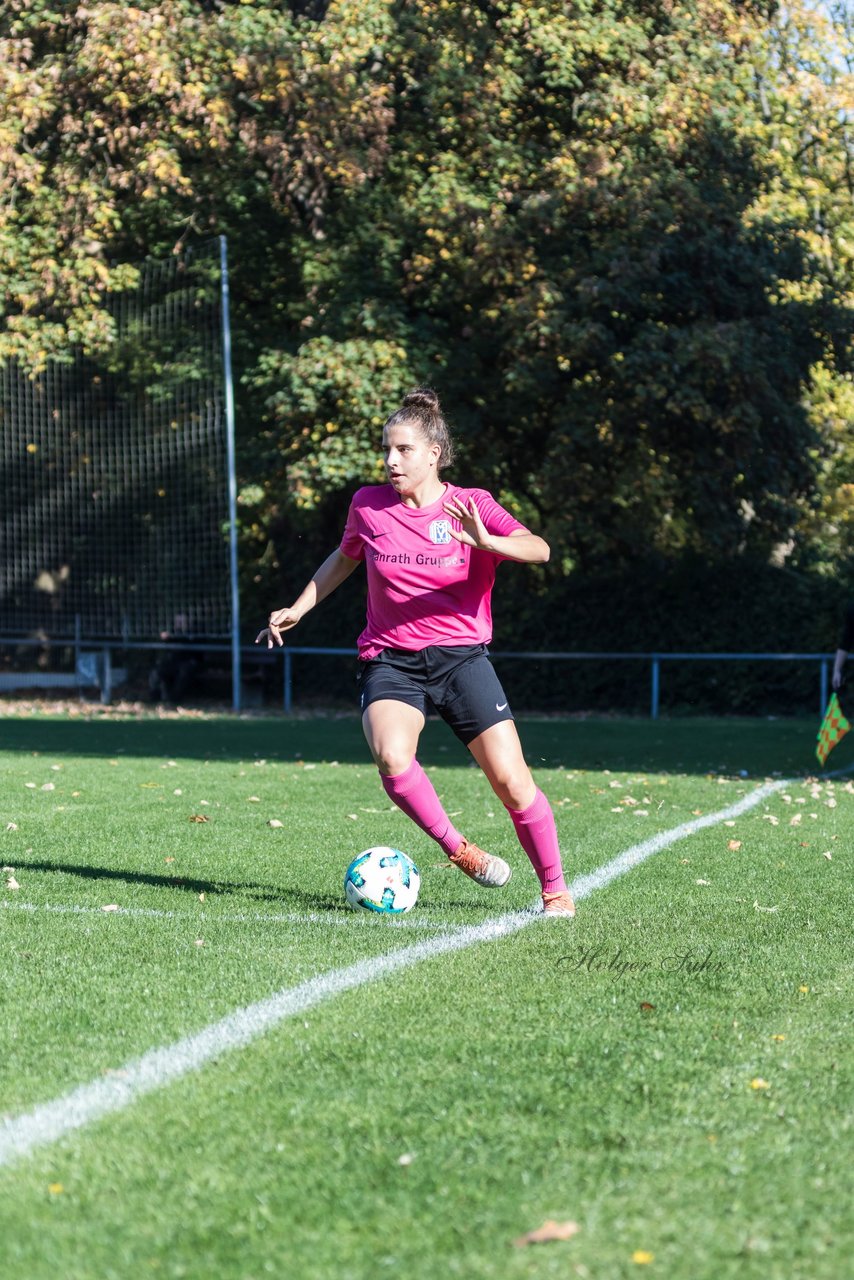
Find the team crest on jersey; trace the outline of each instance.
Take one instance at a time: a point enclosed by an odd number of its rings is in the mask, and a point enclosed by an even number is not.
[[[440,545],[451,543],[450,524],[449,519],[437,519],[430,523],[428,531],[432,543]]]

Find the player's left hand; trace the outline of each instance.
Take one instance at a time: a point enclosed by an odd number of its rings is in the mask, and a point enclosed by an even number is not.
[[[461,529],[450,528],[449,532],[457,541],[479,549],[489,549],[490,538],[481,518],[474,497],[464,501],[454,496],[442,505],[445,513],[460,522]]]

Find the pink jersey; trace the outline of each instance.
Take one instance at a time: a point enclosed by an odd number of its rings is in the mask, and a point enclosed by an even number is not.
[[[491,593],[499,560],[506,558],[457,542],[448,530],[461,524],[444,513],[443,504],[454,495],[464,502],[473,496],[487,531],[504,536],[526,528],[483,489],[464,489],[449,483],[439,501],[423,509],[405,505],[390,484],[363,487],[353,495],[340,550],[351,559],[365,560],[368,586],[367,625],[358,640],[359,657],[370,660],[386,647],[417,651],[432,645],[460,646],[489,642],[492,637]]]

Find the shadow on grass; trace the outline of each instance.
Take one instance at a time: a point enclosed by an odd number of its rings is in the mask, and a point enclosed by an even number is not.
[[[279,913],[291,910],[303,913],[320,913],[339,914],[346,908],[342,894],[315,892],[293,887],[277,887],[252,883],[200,879],[182,876],[170,876],[88,865],[15,858],[15,869],[74,876],[84,880],[141,884],[197,897],[201,893],[213,896],[229,895],[251,907],[253,903],[274,903]],[[442,898],[440,902],[432,902],[435,908],[467,910],[481,906],[491,915],[497,905],[491,895],[479,903],[470,899]]]
[[[600,718],[549,719],[520,717],[518,724],[525,753],[533,769],[600,770],[704,774],[709,773],[798,776],[819,771],[814,752],[818,723],[801,719],[728,719],[694,718],[663,720]],[[0,721],[0,749],[47,756],[167,758],[249,762],[260,759],[278,763],[335,761],[373,769],[358,716],[313,717],[309,719],[219,717],[194,720],[146,718],[131,721],[100,716],[92,719],[64,718],[6,718]],[[426,766],[468,767],[471,756],[442,722],[430,718],[420,739],[419,758]],[[839,769],[854,761],[852,744],[846,741],[833,754],[828,767]]]
[[[163,889],[176,890],[197,896],[201,893],[213,895],[230,895],[250,901],[275,903],[282,909],[298,904],[302,910],[324,911],[341,910],[342,901],[332,895],[313,893],[298,889],[284,888],[247,882],[235,882],[220,880],[206,880],[183,876],[171,876],[132,871],[124,869],[16,858],[15,869],[75,876],[85,880],[100,881],[115,881],[132,884],[141,884]]]

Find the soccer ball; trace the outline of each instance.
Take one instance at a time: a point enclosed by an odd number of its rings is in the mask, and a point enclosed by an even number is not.
[[[361,852],[350,864],[345,872],[344,888],[346,901],[350,907],[387,915],[397,915],[411,910],[416,904],[420,886],[420,877],[415,863],[402,851],[387,846],[376,846]]]

